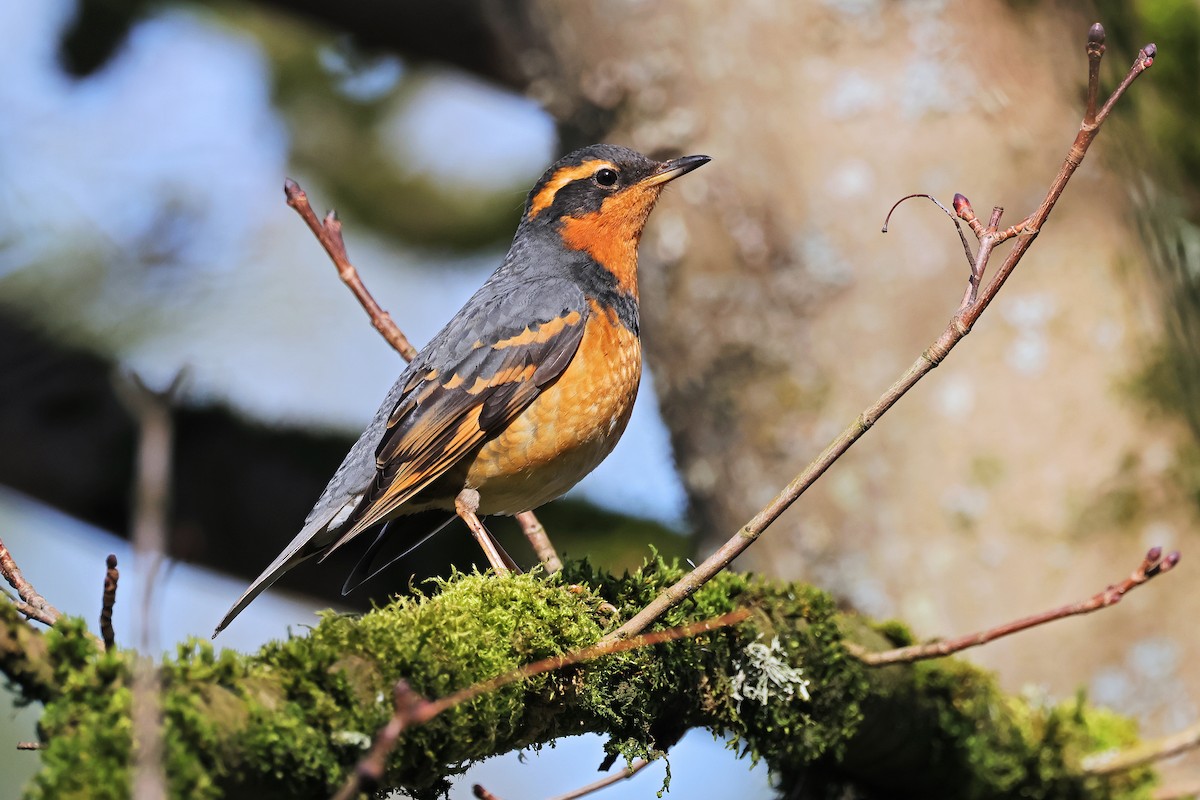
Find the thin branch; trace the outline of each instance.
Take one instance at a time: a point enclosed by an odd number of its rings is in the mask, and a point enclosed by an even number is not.
[[[289,206],[296,210],[322,245],[333,262],[342,280],[351,290],[369,316],[375,328],[396,351],[407,361],[411,361],[417,354],[417,350],[399,329],[390,316],[375,300],[362,282],[355,267],[349,261],[341,230],[341,224],[333,211],[327,214],[323,222],[319,220],[310,205],[306,194],[295,181],[288,178],[285,182],[285,195]]]
[[[600,790],[614,784],[633,777],[652,762],[646,759],[639,759],[622,769],[583,787],[557,796],[550,800],[574,800]]]
[[[349,260],[343,236],[341,222],[331,210],[322,221],[317,218],[303,189],[291,178],[285,180],[284,192],[288,203],[303,219],[330,257],[341,279],[350,289],[368,315],[373,326],[407,363],[419,353],[387,312],[379,305],[364,284],[357,270]],[[544,528],[531,510],[518,514],[518,521],[541,562],[550,573],[561,570],[562,564]],[[490,561],[493,555],[485,548]]]
[[[355,770],[340,790],[334,795],[333,800],[351,800],[380,783],[386,771],[386,761],[396,745],[402,732],[411,725],[422,724],[433,717],[419,718],[418,712],[430,706],[430,701],[418,694],[405,681],[399,680],[394,687],[394,709],[392,717],[377,734],[369,752],[356,766]]]
[[[1139,567],[1126,579],[1099,592],[1088,599],[1020,619],[983,631],[947,640],[871,653],[852,643],[846,643],[847,650],[866,665],[874,667],[942,657],[1044,624],[1068,617],[1085,614],[1114,605],[1120,601],[1129,591],[1174,568],[1180,560],[1179,552],[1172,552],[1164,558],[1160,546],[1149,550]]]
[[[425,724],[443,712],[488,693],[526,679],[605,656],[643,647],[695,636],[705,632],[738,624],[751,616],[749,608],[742,608],[715,618],[614,642],[603,642],[569,653],[540,660],[485,681],[473,685],[434,701],[427,700],[412,690],[404,680],[398,681],[395,687],[393,716],[377,735],[368,754],[363,758],[333,800],[352,800],[371,787],[377,786],[385,774],[387,758],[394,749],[402,732],[408,727]]]
[[[62,616],[61,612],[52,605],[26,580],[5,544],[0,539],[0,574],[17,593],[21,601],[14,603],[19,611],[27,617],[51,626]]]
[[[638,759],[631,764],[592,783],[552,798],[549,800],[575,800],[598,791],[614,784],[631,778],[653,762],[646,759]],[[501,800],[498,796],[479,784],[473,784],[472,793],[477,800]]]
[[[914,198],[924,198],[929,200],[939,207],[955,224],[968,264],[973,266],[975,262],[975,257],[972,253],[970,245],[959,223],[961,215],[957,215],[946,207],[932,195],[921,193],[907,195],[897,200],[886,216],[880,232],[887,234],[891,215],[901,203]],[[956,205],[958,200],[963,195],[955,194],[955,201]]]
[[[563,566],[562,562],[547,534],[544,527],[532,511],[525,511],[518,514],[516,518],[523,532],[533,547],[537,557],[548,573],[554,573],[560,571]]]
[[[120,397],[137,421],[139,429],[132,537],[139,571],[144,577],[145,583],[141,598],[139,647],[142,652],[134,667],[132,693],[132,722],[134,745],[133,783],[130,795],[141,800],[164,800],[167,796],[161,703],[161,678],[148,654],[157,646],[154,619],[156,578],[166,551],[171,489],[174,429],[172,407],[186,374],[180,371],[165,391],[151,390],[136,374],[129,374],[126,380],[116,382]]]
[[[1130,770],[1145,765],[1157,762],[1200,747],[1200,721],[1178,732],[1156,740],[1144,741],[1127,750],[1100,753],[1085,758],[1082,765],[1084,772],[1096,775],[1109,775]]]
[[[115,645],[115,633],[112,622],[113,608],[115,604],[119,578],[119,571],[117,567],[117,558],[115,554],[109,554],[106,561],[106,572],[103,586],[102,603],[100,618],[100,628],[105,650],[111,650]]]
[[[565,655],[552,657],[530,664],[507,674],[462,690],[432,703],[436,714],[470,700],[515,682],[608,655],[679,639],[692,637],[708,631],[738,624],[750,616],[750,609],[739,609],[716,618],[662,631],[654,632],[619,641],[602,642]]]
[[[644,630],[664,613],[683,601],[725,568],[750,545],[893,406],[911,388],[945,359],[949,353],[967,334],[1028,250],[1087,151],[1114,104],[1133,81],[1152,64],[1157,49],[1152,43],[1141,50],[1129,72],[1098,114],[1094,125],[1082,124],[1074,142],[1039,208],[1021,223],[1013,248],[989,284],[975,300],[970,291],[942,334],[898,379],[762,509],[715,552],[690,573],[664,591],[624,625],[607,635],[603,641],[631,636]],[[984,231],[974,270],[982,277],[992,249],[1001,235]]]
[[[19,751],[36,751],[45,749],[46,745],[42,742],[30,741],[24,741],[16,743],[16,749]]]

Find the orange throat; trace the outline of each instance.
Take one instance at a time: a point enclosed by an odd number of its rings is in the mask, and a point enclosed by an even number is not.
[[[606,199],[599,210],[579,217],[564,217],[561,222],[561,236],[567,247],[586,252],[602,267],[614,275],[618,288],[638,299],[638,246],[646,221],[660,194],[660,187],[641,189],[633,186],[631,189]]]

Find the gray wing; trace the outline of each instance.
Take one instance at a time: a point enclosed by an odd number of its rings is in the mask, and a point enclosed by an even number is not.
[[[442,475],[475,446],[498,433],[540,393],[541,388],[554,381],[572,359],[582,337],[589,309],[582,291],[568,280],[545,278],[513,278],[497,272],[413,361],[393,386],[369,425],[341,464],[294,539],[239,598],[213,633],[218,634],[256,597],[289,569],[314,556],[326,554],[395,512],[415,494]]]

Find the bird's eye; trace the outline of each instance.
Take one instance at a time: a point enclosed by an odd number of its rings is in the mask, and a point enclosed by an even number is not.
[[[619,176],[615,170],[607,168],[601,168],[595,175],[595,181],[601,186],[610,187],[616,184]]]

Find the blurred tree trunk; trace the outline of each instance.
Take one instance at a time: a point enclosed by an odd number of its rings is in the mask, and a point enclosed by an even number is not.
[[[909,192],[966,193],[984,218],[992,205],[1006,205],[1009,225],[1034,209],[1069,146],[1082,113],[1087,19],[1068,4],[674,3],[668,15],[656,3],[533,2],[551,49],[538,61],[529,88],[564,124],[564,150],[583,141],[610,139],[642,150],[708,153],[715,163],[664,198],[643,243],[642,287],[645,343],[704,556],[739,527],[912,362],[946,325],[964,290],[968,268],[950,222],[930,204],[913,201],[894,215],[888,237],[878,231],[892,202]],[[1152,542],[1174,547],[1196,542],[1196,508],[1177,481],[1177,446],[1188,434],[1177,419],[1151,420],[1129,390],[1141,380],[1147,348],[1161,337],[1125,182],[1110,172],[1118,140],[1106,131],[1024,264],[966,344],[900,404],[736,565],[816,581],[871,613],[901,615],[924,635],[950,634],[1088,594],[1119,575]],[[1180,580],[1094,622],[1037,632],[979,655],[1014,687],[1032,680],[1061,695],[1084,683],[1099,687],[1108,701],[1140,709],[1151,730],[1172,730],[1196,712],[1200,679],[1180,670],[1200,654],[1186,621],[1200,612],[1200,592]],[[1111,46],[1105,69],[1122,75],[1134,53]],[[1153,682],[1143,681],[1139,659],[1153,650],[1162,656]],[[1148,615],[1164,622],[1148,633]]]

